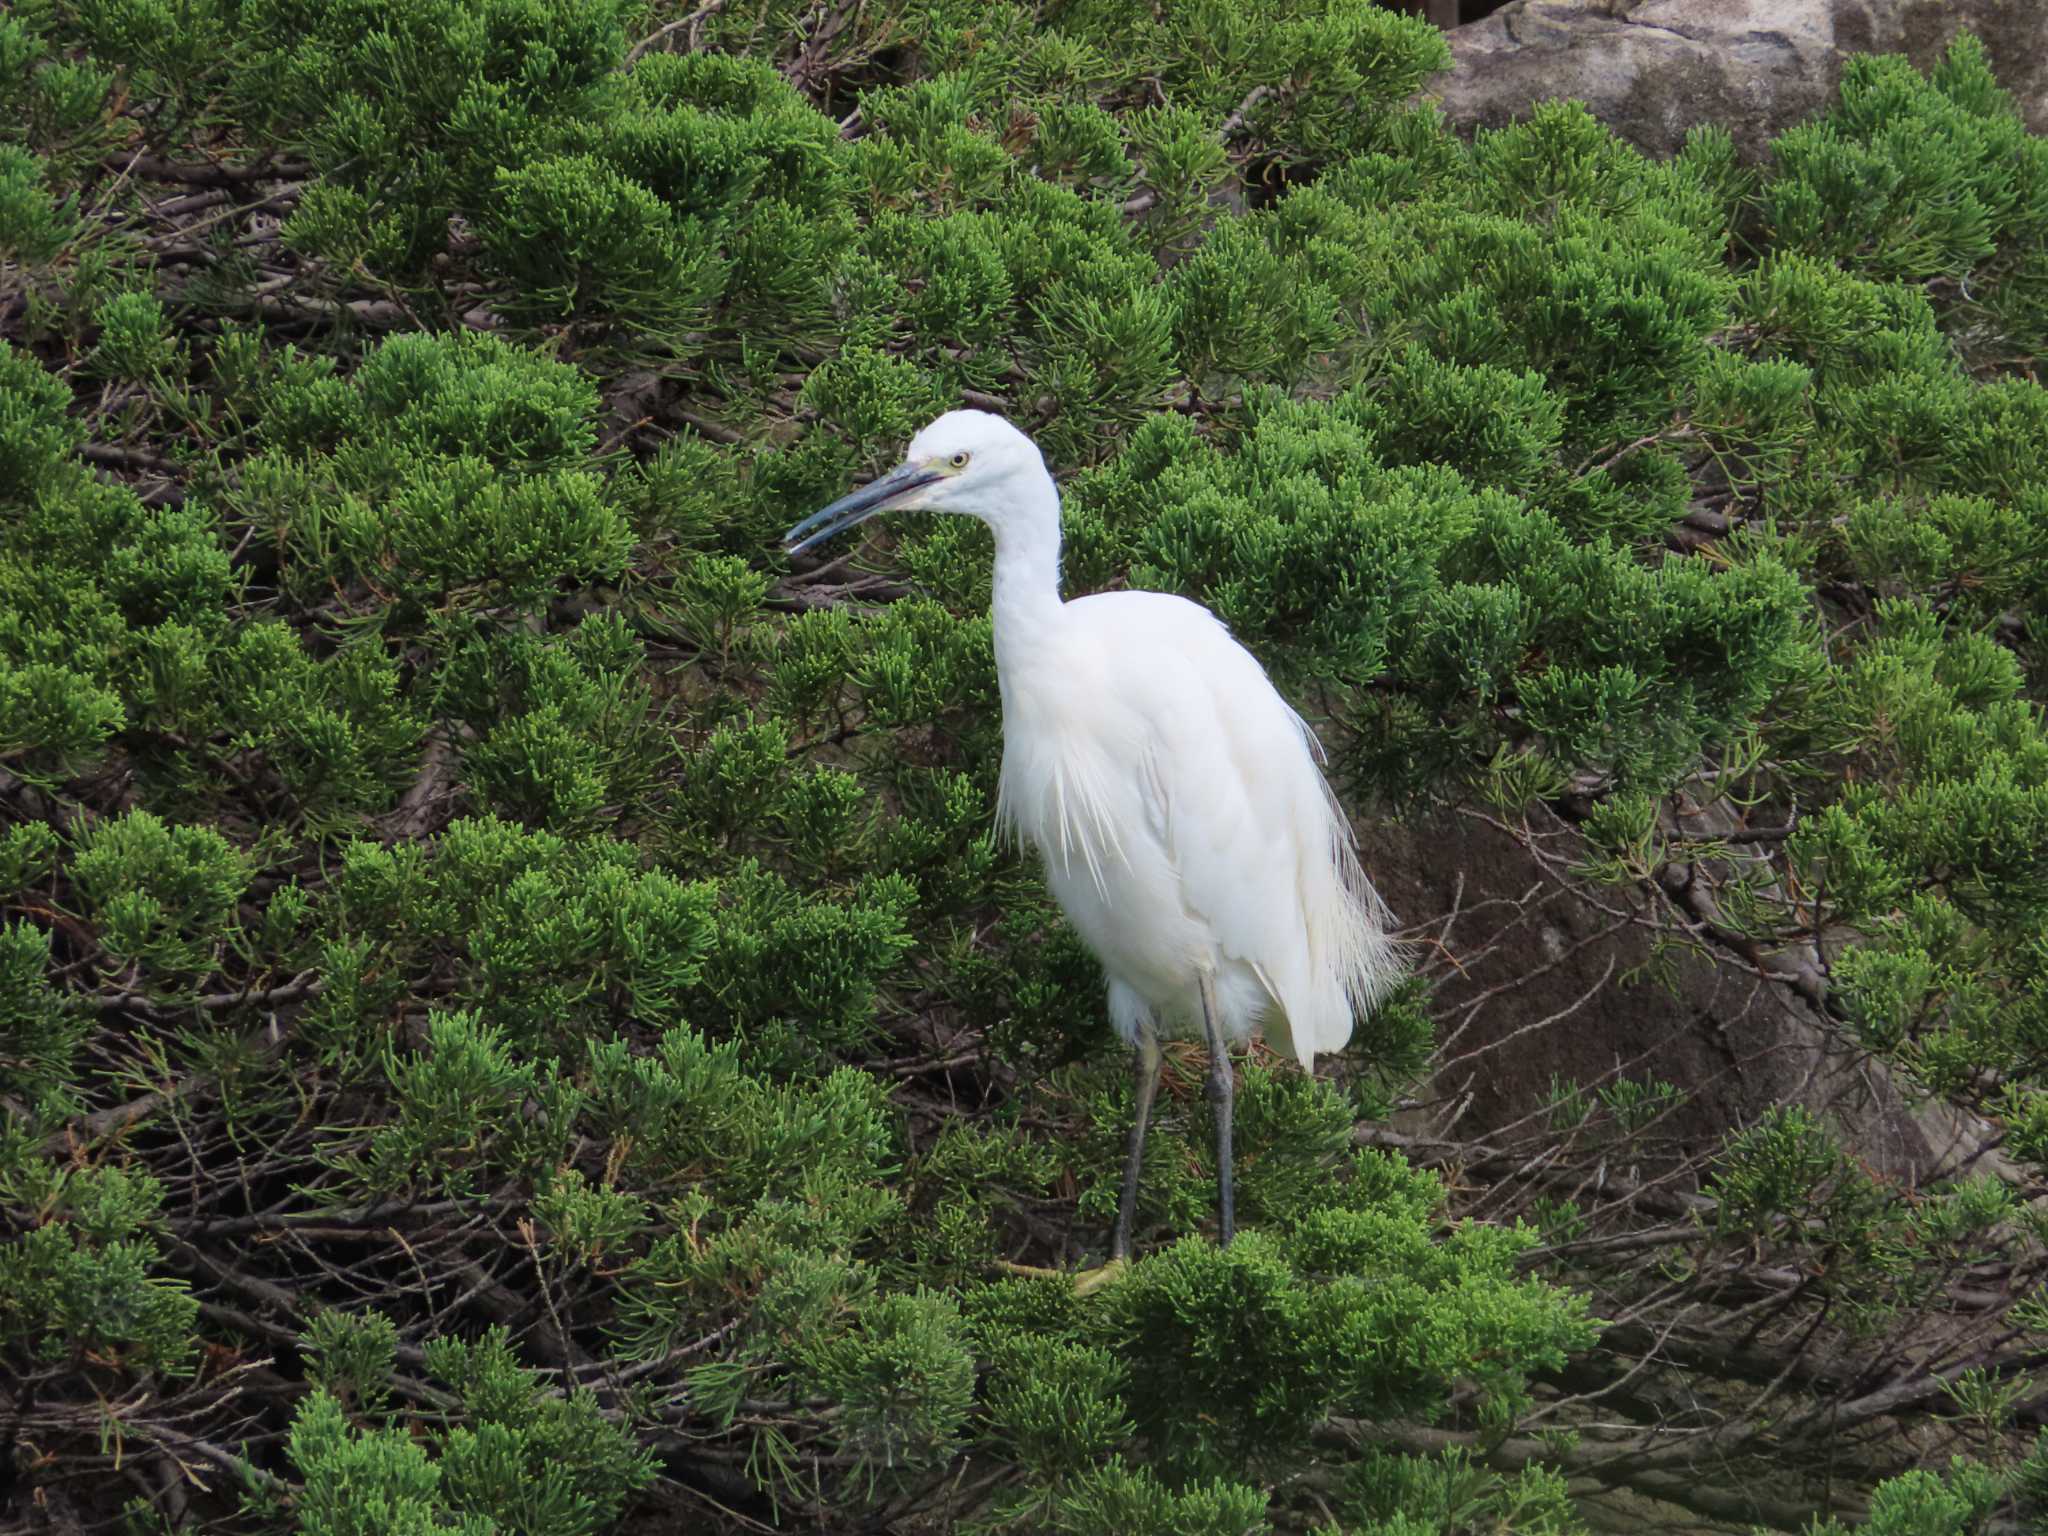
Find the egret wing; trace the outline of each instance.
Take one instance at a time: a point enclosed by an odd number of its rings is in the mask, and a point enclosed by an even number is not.
[[[1114,685],[1127,707],[1145,720],[1144,757],[1137,776],[1149,831],[1160,840],[1178,877],[1180,903],[1211,935],[1217,950],[1255,973],[1275,1005],[1264,1020],[1270,1041],[1306,1063],[1348,1041],[1354,1011],[1373,1002],[1399,970],[1384,909],[1358,866],[1349,826],[1316,763],[1314,739],[1251,656],[1205,608],[1163,594],[1123,593],[1084,601],[1101,605],[1102,637],[1117,658]]]

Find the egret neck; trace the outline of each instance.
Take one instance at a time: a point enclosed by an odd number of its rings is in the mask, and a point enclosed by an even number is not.
[[[995,546],[992,607],[993,639],[999,679],[1007,699],[1010,680],[1030,674],[1030,657],[1043,654],[1050,630],[1058,624],[1063,606],[1059,588],[1060,516],[1058,492],[1048,472],[1036,464],[1012,477],[1005,490],[1012,499],[1001,517],[992,521]]]

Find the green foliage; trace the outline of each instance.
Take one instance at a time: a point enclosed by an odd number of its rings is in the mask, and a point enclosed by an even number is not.
[[[878,1469],[912,1472],[947,1465],[956,1449],[974,1396],[975,1360],[963,1341],[956,1307],[945,1297],[922,1294],[881,1296],[863,1310],[855,1326],[799,1352],[803,1379],[837,1405],[843,1417],[839,1440],[871,1474]]]
[[[35,361],[4,340],[0,340],[0,490],[11,502],[22,500],[47,477],[52,475],[84,434],[66,415],[69,393],[61,380],[45,372]]]
[[[350,1394],[373,1406],[387,1396],[394,1338],[388,1319],[330,1313],[317,1320],[306,1342],[320,1360],[319,1387],[300,1405],[292,1425],[288,1453],[305,1481],[299,1528],[319,1532],[498,1532],[540,1536],[585,1536],[607,1528],[629,1496],[654,1478],[653,1460],[606,1418],[587,1389],[560,1394],[516,1361],[502,1328],[474,1342],[439,1338],[427,1349],[427,1369],[453,1389],[447,1403],[461,1421],[422,1440],[396,1418],[379,1411],[366,1422],[351,1421],[345,1405]]]
[[[1266,1500],[1260,1488],[1219,1480],[1192,1483],[1178,1492],[1145,1468],[1131,1468],[1115,1457],[1083,1474],[1051,1514],[1048,1529],[1077,1536],[1108,1536],[1122,1531],[1157,1536],[1186,1532],[1194,1536],[1259,1536],[1271,1528],[1265,1516]]]
[[[456,1532],[463,1536],[482,1536],[494,1528],[484,1518],[451,1519],[439,1493],[442,1475],[425,1448],[398,1427],[360,1431],[350,1425],[341,1406],[324,1391],[315,1391],[297,1411],[290,1435],[289,1452],[304,1481],[299,1526],[313,1536],[364,1536],[387,1532],[411,1536]]]
[[[33,1118],[53,1118],[73,1104],[70,1095],[76,1056],[89,1031],[85,1020],[65,1008],[61,993],[49,985],[50,936],[25,924],[9,923],[0,927],[0,1091],[16,1102],[42,1113]]]
[[[449,1504],[472,1519],[484,1515],[497,1530],[529,1536],[584,1536],[607,1528],[629,1496],[654,1479],[654,1459],[605,1417],[588,1388],[560,1394],[548,1389],[537,1373],[518,1364],[504,1329],[495,1329],[476,1342],[440,1337],[427,1346],[427,1367],[451,1385],[469,1422],[449,1431],[439,1462]]]
[[[1655,1174],[1695,1089],[1626,1072],[1557,1093],[1544,1134],[1599,1159],[1597,1180],[1534,1159],[1542,1233],[1473,1200],[1516,1155],[1489,1146],[1450,1180],[1356,1142],[1430,1069],[1438,1004],[1420,976],[1360,1022],[1330,1081],[1239,1063],[1239,1241],[1209,1242],[1216,1179],[1199,1054],[1169,1053],[1129,1269],[1091,1295],[1004,1264],[1076,1265],[1102,1247],[1132,1102],[1092,959],[991,823],[1001,744],[985,534],[963,519],[908,519],[792,573],[774,537],[962,402],[995,407],[1030,429],[1063,482],[1068,594],[1149,585],[1209,603],[1312,719],[1359,817],[1451,804],[1556,842],[1545,868],[1665,946],[1716,946],[1771,980],[1811,951],[1827,1016],[1903,1087],[1995,1123],[2016,1179],[2048,1169],[2048,761],[2039,612],[2048,595],[2048,161],[1965,37],[1927,79],[1897,60],[1849,60],[1837,104],[1748,170],[1716,128],[1653,162],[1569,103],[1465,141],[1409,98],[1448,57],[1433,28],[1365,0],[651,6],[543,0],[36,0],[0,14],[0,1395],[15,1498],[62,1489],[98,1524],[135,1471],[167,1522],[261,1532],[583,1532],[702,1523],[1233,1536],[1249,1531],[1577,1533],[1568,1416],[1521,1425],[1597,1335],[1585,1286],[1636,1252],[1625,1351],[1645,1296],[1750,1308],[1745,1269],[1840,1371],[1781,1376],[1777,1332],[1727,1354],[1777,1393],[1751,1455],[1807,1459],[1827,1395],[1884,1390],[1880,1340],[1915,1307],[2013,1359],[2039,1341],[2039,1300],[1992,1309],[2000,1276],[2038,1276],[2039,1214],[1989,1173],[1899,1189],[1797,1103],[1697,1145],[1698,1194]],[[1982,1458],[1877,1484],[1866,1530],[1961,1533],[2048,1498],[2042,1458],[2009,1447],[2016,1375],[1929,1351],[1927,1412]],[[1637,1183],[1682,1203],[1646,1236],[1611,1226]],[[1443,1455],[1396,1450],[1393,1421],[1453,1437]],[[1543,1449],[1511,1476],[1483,1463],[1509,1437]],[[1671,1334],[1704,1380],[1721,1350]]]
[[[43,264],[61,252],[75,235],[75,216],[71,207],[52,196],[43,183],[43,166],[38,158],[13,145],[0,144],[0,255],[25,264]],[[0,40],[0,68],[6,68],[7,43]],[[19,27],[10,19],[0,19],[0,26]],[[8,34],[16,39],[22,35],[17,30]]]
[[[700,976],[713,933],[713,892],[660,871],[642,869],[631,847],[606,838],[567,839],[487,818],[454,822],[432,850],[353,842],[342,851],[335,892],[343,931],[379,946],[382,966],[407,970],[446,964],[451,941],[463,957],[462,978],[451,993],[486,1011],[494,1030],[509,1032],[527,1048],[544,1041],[570,1042],[616,1010],[656,1022],[669,1016]]]
[[[1779,1218],[1803,1215],[1811,1204],[1826,1200],[1839,1179],[1856,1188],[1849,1161],[1834,1138],[1804,1108],[1794,1106],[1777,1113],[1770,1121],[1734,1137],[1724,1153],[1714,1179],[1718,1213],[1724,1228],[1757,1232]]]
[[[1494,1529],[1573,1536],[1585,1529],[1575,1513],[1562,1477],[1543,1467],[1527,1467],[1511,1479],[1475,1465],[1467,1453],[1452,1450],[1433,1460],[1368,1452],[1346,1471],[1344,1491],[1345,1529],[1366,1536],[1392,1536],[1404,1530],[1475,1531]]]
[[[569,580],[618,574],[631,543],[626,520],[585,465],[595,438],[595,394],[587,380],[492,337],[457,338],[393,337],[345,385],[319,364],[287,358],[268,404],[264,437],[276,451],[253,461],[255,475],[241,493],[244,512],[298,549],[301,580],[366,587],[380,597],[400,599],[400,616],[416,604],[476,606],[533,603]]]
[[[1255,407],[1250,430],[1233,455],[1183,441],[1165,423],[1075,490],[1083,506],[1103,506],[1120,525],[1139,525],[1140,579],[1200,596],[1243,637],[1303,674],[1358,686],[1393,677],[1427,714],[1394,719],[1359,767],[1394,792],[1446,770],[1474,775],[1501,752],[1539,744],[1565,762],[1600,764],[1617,782],[1667,783],[1732,721],[1745,718],[1789,671],[1801,640],[1798,580],[1768,551],[1715,571],[1695,561],[1649,568],[1612,543],[1581,544],[1540,508],[1470,484],[1443,468],[1389,468],[1373,440],[1390,407],[1382,394],[1360,390],[1319,406],[1270,399]],[[1416,385],[1454,402],[1465,383],[1410,354]],[[1530,448],[1512,450],[1531,477],[1557,429],[1554,409]],[[1498,475],[1502,452],[1463,436],[1475,476]]]
[[[114,960],[145,965],[162,974],[202,972],[210,967],[211,947],[233,915],[250,876],[244,860],[226,839],[211,828],[168,825],[149,812],[139,810],[119,820],[96,824],[81,834],[68,869],[88,912],[100,925],[102,943]]]
[[[1827,117],[1788,131],[1773,147],[1782,172],[1764,194],[1764,210],[1777,244],[1829,257],[1883,277],[1913,280],[1951,279],[1970,323],[1981,316],[2024,347],[2041,345],[2048,272],[2040,253],[2048,224],[2048,146],[2024,131],[2006,95],[1993,80],[1981,42],[1962,33],[1941,65],[1925,80],[1899,58],[1856,58],[1847,64],[1839,103]],[[1987,302],[1969,297],[1976,283],[1998,294]]]
[[[1967,1536],[1985,1529],[1985,1519],[1994,1511],[2003,1493],[2002,1480],[1986,1469],[1956,1457],[1946,1473],[1917,1468],[1881,1482],[1874,1491],[1868,1519],[1852,1529],[1868,1536]],[[1814,1522],[1810,1536],[1848,1536],[1851,1528],[1836,1522]]]
[[[155,1178],[109,1169],[61,1170],[11,1144],[0,1149],[0,1209],[6,1213],[5,1241],[0,1243],[0,1355],[15,1378],[26,1381],[54,1366],[88,1370],[106,1382],[155,1371],[175,1376],[190,1370],[199,1342],[194,1330],[199,1304],[186,1282],[166,1272],[161,1246],[151,1229],[159,1221],[162,1192]]]
[[[374,1406],[387,1396],[396,1358],[397,1332],[391,1320],[376,1312],[357,1314],[335,1310],[317,1314],[300,1342],[309,1362],[308,1376],[323,1394],[345,1405],[352,1399]]]
[[[1592,1337],[1580,1300],[1510,1279],[1508,1265],[1517,1244],[1482,1241],[1465,1231],[1433,1251],[1424,1225],[1380,1210],[1339,1207],[1302,1223],[1292,1265],[1285,1248],[1252,1234],[1225,1251],[1189,1238],[1138,1268],[1112,1295],[1108,1337],[1130,1364],[1133,1409],[1139,1424],[1174,1467],[1214,1472],[1281,1458],[1331,1411],[1374,1418],[1439,1412],[1449,1383],[1471,1378],[1483,1385],[1483,1410],[1506,1416],[1523,1388],[1518,1373],[1542,1362],[1557,1363]]]
[[[504,308],[509,320],[532,327],[559,325],[574,342],[586,327],[603,326],[633,333],[639,342],[684,351],[687,333],[700,324],[723,276],[706,239],[678,219],[655,192],[587,155],[540,159],[517,170],[501,170],[479,227],[488,267],[505,279],[511,298]]]

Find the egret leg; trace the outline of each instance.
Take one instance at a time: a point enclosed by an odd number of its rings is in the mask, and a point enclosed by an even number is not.
[[[1140,1032],[1134,1048],[1135,1117],[1130,1136],[1111,1251],[1111,1262],[1128,1258],[1147,1127],[1157,1088],[1161,1063],[1161,1051],[1156,1037],[1149,1030]]]
[[[1234,1238],[1234,1204],[1232,1152],[1233,1076],[1214,988],[1213,977],[1206,972],[1200,977],[1199,988],[1210,1055],[1208,1093],[1215,1107],[1220,1216],[1220,1244],[1227,1247]]]

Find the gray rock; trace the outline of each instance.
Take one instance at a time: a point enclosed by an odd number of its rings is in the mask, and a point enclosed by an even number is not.
[[[1773,136],[1830,105],[1847,53],[1901,52],[1924,71],[1937,61],[1958,32],[1971,29],[1983,39],[2001,84],[2014,95],[2030,128],[2048,132],[2048,7],[2040,0],[1579,0],[1515,0],[1491,16],[1447,33],[1455,64],[1427,91],[1459,127],[1497,127],[1526,116],[1535,103],[1552,98],[1576,98],[1625,139],[1653,155],[1675,152],[1694,123],[1715,122],[1728,129],[1747,158],[1760,158]]]
[[[1421,1097],[1428,1107],[1396,1121],[1402,1132],[1519,1148],[1510,1162],[1543,1149],[1555,1085],[1577,1083],[1594,1092],[1620,1079],[1671,1083],[1685,1102],[1663,1117],[1643,1174],[1700,1164],[1728,1133],[1782,1104],[1801,1103],[1830,1122],[1874,1171],[1910,1186],[1954,1165],[1974,1138],[1960,1125],[1929,1123],[1878,1064],[1834,1031],[1797,991],[1734,954],[1693,947],[1657,954],[1654,935],[1682,938],[1669,907],[1643,890],[1590,885],[1567,874],[1578,842],[1559,825],[1548,834],[1549,855],[1539,857],[1487,817],[1442,814],[1363,828],[1365,857],[1379,889],[1420,942],[1417,957],[1434,982],[1430,1005],[1439,1029],[1435,1071]]]

